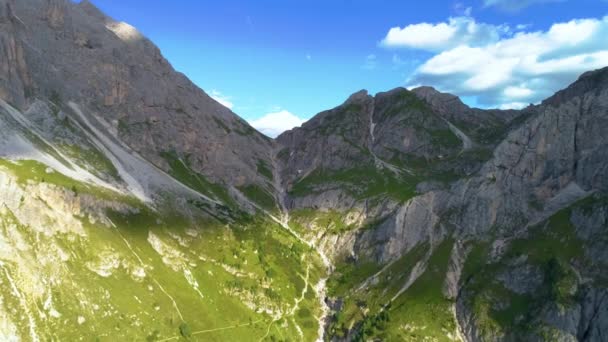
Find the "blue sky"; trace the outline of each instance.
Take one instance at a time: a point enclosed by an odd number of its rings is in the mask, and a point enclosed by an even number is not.
[[[157,44],[176,69],[184,73],[203,89],[267,134],[274,135],[322,111],[339,105],[353,92],[364,89],[374,93],[401,86],[430,85],[459,95],[469,104],[482,107],[516,108],[536,102],[573,81],[582,70],[608,65],[608,0],[460,0],[456,1],[350,0],[163,1],[159,0],[92,0],[104,12],[118,20],[128,22]]]

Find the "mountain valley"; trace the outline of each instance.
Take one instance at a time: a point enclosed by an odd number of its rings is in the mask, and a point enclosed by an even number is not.
[[[87,0],[0,0],[0,341],[102,341],[121,340],[180,341],[604,341],[608,335],[608,99],[608,68],[587,72],[568,87],[539,104],[520,110],[485,110],[467,107],[458,97],[427,87],[399,88],[373,95],[364,90],[351,95],[344,103],[271,140],[172,68],[157,47],[130,25],[109,18]]]

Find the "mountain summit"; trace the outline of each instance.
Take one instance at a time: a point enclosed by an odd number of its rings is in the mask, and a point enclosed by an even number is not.
[[[48,0],[0,0],[0,341],[76,340],[329,341],[603,341],[608,334],[608,136],[608,68],[585,73],[575,83],[541,103],[519,111],[485,110],[467,107],[458,97],[425,86],[411,90],[400,88],[373,95],[364,90],[274,140],[262,135],[171,67],[152,43],[130,25],[110,19],[88,1]]]

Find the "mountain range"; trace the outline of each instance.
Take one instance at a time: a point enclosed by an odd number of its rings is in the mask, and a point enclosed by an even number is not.
[[[485,110],[467,107],[458,97],[425,86],[411,90],[400,88],[373,95],[364,90],[351,95],[344,103],[271,140],[173,69],[157,47],[130,25],[107,17],[89,1],[47,0],[0,0],[0,341],[178,340],[213,341],[600,341],[608,339],[608,87],[608,68],[587,72],[568,87],[539,104],[520,110]]]

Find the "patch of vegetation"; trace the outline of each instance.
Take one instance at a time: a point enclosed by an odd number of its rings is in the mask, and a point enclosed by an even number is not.
[[[273,212],[277,211],[277,206],[274,197],[268,192],[257,185],[253,184],[242,187],[237,188],[249,199],[264,209],[270,211],[268,212]]]
[[[120,176],[117,170],[113,164],[102,152],[91,146],[85,146],[74,144],[62,144],[57,147],[71,159],[77,163],[82,167],[99,176],[102,175],[106,175],[116,179],[120,179]]]
[[[391,319],[393,323],[377,337],[384,337],[389,340],[402,340],[417,341],[431,338],[438,341],[450,341],[449,335],[454,335],[456,327],[451,309],[453,302],[443,296],[443,288],[451,251],[454,244],[453,240],[447,239],[437,246],[430,258],[425,271],[406,291],[393,302],[389,310]],[[404,326],[409,327],[408,329],[399,329]]]
[[[261,159],[258,159],[256,166],[257,166],[257,172],[271,181],[273,180],[273,173],[270,166],[269,166],[267,162]]]
[[[546,295],[549,300],[565,305],[569,305],[574,303],[573,293],[573,289],[576,290],[577,282],[577,277],[571,266],[558,258],[553,257],[544,266],[545,291],[547,291]]]
[[[257,132],[254,128],[249,125],[242,122],[238,122],[240,123],[239,128],[235,129],[235,132],[240,135],[245,136],[251,136],[256,134]]]
[[[552,303],[568,306],[576,301],[576,291],[577,279],[571,265],[576,264],[582,265],[588,264],[582,243],[577,237],[570,218],[573,207],[562,210],[540,224],[530,229],[528,235],[511,241],[500,261],[487,263],[489,250],[487,243],[474,246],[467,259],[463,272],[463,278],[465,282],[464,291],[469,294],[468,303],[474,312],[479,329],[486,336],[494,336],[509,333],[529,331],[536,324],[535,319],[543,307]],[[543,280],[539,287],[530,293],[520,294],[507,289],[496,277],[513,266],[514,261],[525,255],[525,263],[541,271]]]
[[[126,118],[119,118],[118,121],[118,131],[120,135],[125,135],[130,133],[130,126]]]
[[[179,327],[180,335],[185,338],[189,338],[192,336],[192,332],[191,329],[187,323],[183,322],[184,323],[181,323]]]
[[[385,114],[385,118],[390,118],[406,112],[414,111],[425,114],[432,114],[432,109],[428,105],[426,101],[422,100],[412,92],[404,89],[398,94],[398,100],[397,104],[392,106]]]
[[[379,170],[373,166],[368,167],[364,167],[330,172],[317,170],[306,177],[297,182],[289,192],[291,196],[300,197],[317,192],[319,188],[335,187],[339,188],[343,188],[351,195],[357,199],[368,199],[380,196],[386,196],[403,203],[416,195],[415,189],[418,182],[417,178],[404,175],[401,177],[387,170]]]
[[[391,159],[391,163],[405,169],[411,170],[419,181],[435,181],[447,184],[459,179],[463,176],[456,172],[453,165],[449,166],[450,162],[446,159],[435,158],[429,159],[408,154],[407,155],[397,151],[395,151],[395,156]]]
[[[213,117],[214,122],[215,121],[219,128],[222,128],[227,134],[231,133],[232,130],[221,120],[215,117]]]
[[[573,208],[580,210],[584,215],[589,216],[593,214],[594,210],[597,210],[604,206],[608,206],[608,196],[603,195],[599,194],[594,194],[594,195],[583,198],[573,205]]]
[[[137,199],[103,188],[75,180],[37,161],[29,160],[12,161],[4,159],[0,159],[0,167],[4,168],[13,175],[17,177],[17,181],[21,184],[26,185],[30,182],[37,183],[47,183],[70,190],[76,194],[88,194],[101,199],[115,200],[124,201],[130,203],[140,203]]]
[[[472,277],[480,272],[487,264],[490,259],[491,244],[485,242],[474,242],[470,249],[463,267],[461,277],[465,283]]]
[[[344,263],[337,265],[336,271],[328,280],[327,286],[328,288],[328,295],[332,297],[342,297],[346,296],[355,288],[380,270],[382,266],[373,261],[354,261],[356,262]]]
[[[458,147],[462,146],[462,141],[449,129],[436,129],[434,130],[427,130],[431,137],[431,144],[435,146]]]
[[[461,156],[459,157],[467,159],[468,160],[474,161],[483,162],[490,160],[493,156],[493,150],[489,148],[483,147],[477,147],[463,152]]]
[[[68,169],[73,169],[72,165],[60,154],[58,152],[54,147],[48,144],[45,140],[41,139],[38,135],[31,131],[27,130],[23,130],[22,132],[27,138],[31,142],[38,148],[42,151],[50,155],[58,161]]]
[[[349,127],[345,123],[358,119],[359,115],[364,109],[362,105],[358,103],[348,103],[330,111],[325,115],[321,124],[315,128],[319,134],[325,136],[333,134],[341,135],[346,141],[350,141],[346,137]],[[355,144],[353,145],[359,146],[359,144]]]
[[[283,148],[278,152],[277,157],[278,159],[286,161],[289,157],[290,153],[290,149],[288,148]]]
[[[528,255],[528,260],[537,265],[541,265],[547,262],[552,258],[557,257],[565,262],[569,262],[574,259],[580,259],[584,258],[584,248],[582,243],[577,237],[573,226],[570,220],[571,208],[561,210],[543,223],[531,229],[531,236],[528,238],[518,239],[512,242],[508,251],[507,258],[514,258],[519,255]]]
[[[344,219],[349,212],[340,212],[336,210],[330,210],[324,211],[307,208],[303,209],[300,209],[290,212],[290,217],[294,225],[302,227],[295,227],[305,233],[307,229],[302,226],[314,226],[325,233],[334,234],[340,234],[356,228],[356,225],[350,224],[345,224]]]
[[[344,337],[353,326],[361,326],[367,320],[373,321],[373,317],[385,310],[392,297],[397,294],[406,282],[415,265],[423,259],[428,250],[428,244],[422,244],[417,246],[397,260],[388,265],[380,265],[370,261],[352,261],[340,264],[336,267],[337,271],[332,274],[328,281],[328,293],[342,300],[342,309],[333,317],[329,332],[330,336]],[[386,337],[382,335],[374,335],[381,339]],[[375,278],[369,278],[374,274]],[[372,336],[361,336],[367,338]]]
[[[429,255],[428,244],[419,245],[388,266],[367,263],[348,265],[339,265],[337,274],[332,276],[328,282],[329,294],[343,299],[342,309],[334,316],[329,332],[331,336],[344,337],[350,327],[354,327],[354,341],[380,340],[385,341],[421,341],[425,340],[450,341],[448,336],[456,331],[451,310],[452,302],[444,297],[442,289],[451,251],[454,244],[453,240],[447,240],[437,246],[428,260],[426,270],[407,289],[397,296],[407,282],[414,267]],[[361,286],[367,278],[367,284],[359,290],[353,291]],[[373,274],[378,274],[374,279],[368,278]]]
[[[187,162],[184,162],[175,151],[161,153],[161,155],[168,163],[171,169],[169,173],[175,178],[187,186],[197,191],[210,197],[221,201],[226,205],[233,208],[235,205],[234,201],[230,196],[227,191],[222,185],[209,181],[201,174],[194,171]]]
[[[358,342],[363,342],[368,340],[368,337],[375,336],[384,336],[385,332],[388,328],[391,321],[390,312],[391,305],[389,303],[386,308],[377,314],[366,316],[360,324],[358,329],[354,335],[351,341]]]
[[[51,105],[52,112],[54,116],[57,116],[61,110],[61,108],[63,104],[63,102],[60,95],[59,94],[56,90],[53,90],[50,95],[49,98]]]
[[[483,126],[474,126],[463,122],[455,123],[459,128],[473,139],[481,144],[491,146],[497,144],[505,138],[511,130],[515,129],[527,121],[530,117],[534,115],[534,111],[527,111],[514,119],[508,123],[504,123],[498,120],[496,120]]]
[[[492,150],[484,147],[479,147],[435,158],[426,158],[417,156],[410,154],[404,154],[397,150],[392,150],[393,156],[390,160],[391,163],[400,167],[412,170],[417,177],[422,181],[438,181],[447,184],[469,176],[466,172],[471,172],[476,169],[475,166],[479,166],[492,158]]]

